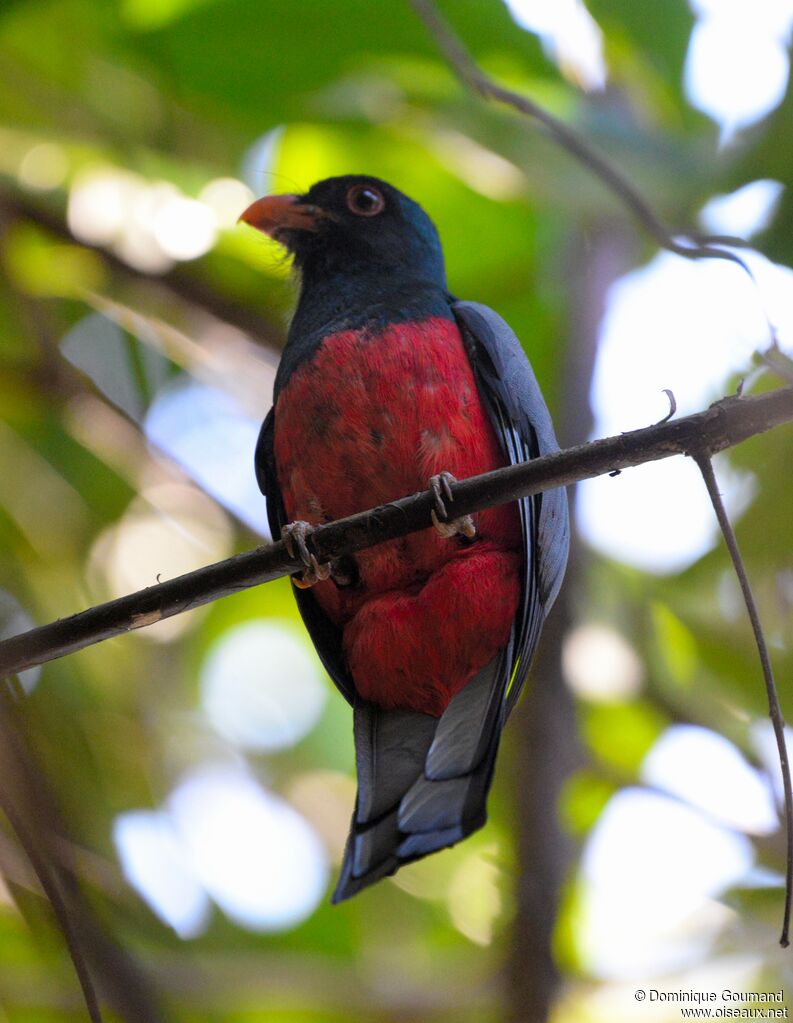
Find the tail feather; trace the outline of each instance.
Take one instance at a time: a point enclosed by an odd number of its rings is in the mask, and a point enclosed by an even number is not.
[[[360,824],[371,822],[394,808],[421,771],[438,723],[436,718],[416,711],[406,710],[387,711],[357,699],[354,711],[354,734],[359,788],[357,798],[355,820]]]
[[[387,816],[359,831],[354,835],[352,847],[353,875],[360,878],[378,867],[392,857],[395,849],[401,840],[396,811],[392,811]]]
[[[497,684],[502,680],[506,683],[512,656],[513,645],[511,641],[496,657],[477,673],[463,689],[457,693],[440,719],[427,758],[425,769],[427,778],[437,781],[461,776],[472,772],[481,761],[497,720],[502,715],[504,686]]]
[[[332,901],[339,902],[393,872],[404,864],[459,841],[486,823],[486,802],[503,720],[504,695],[509,678],[512,650],[511,642],[454,697],[439,719],[415,711],[387,710],[361,700],[355,703],[354,718],[359,790],[339,881]]]
[[[427,833],[418,833],[410,835],[402,842],[397,851],[400,858],[400,864],[409,862],[455,844],[463,839],[469,832],[465,832],[462,827],[454,827]]]
[[[350,853],[351,835],[345,855],[339,879],[331,900],[335,904],[352,897],[365,888],[392,874],[398,869],[400,862],[397,856],[393,856],[361,877],[356,877],[353,873],[353,861]]]
[[[399,830],[408,834],[416,832],[426,832],[436,829],[444,829],[453,827],[459,823],[463,816],[470,788],[470,777],[464,777],[448,779],[437,782],[421,777],[414,784],[400,803],[398,815]]]

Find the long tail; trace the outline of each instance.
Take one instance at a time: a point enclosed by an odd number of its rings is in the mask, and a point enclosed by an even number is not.
[[[403,864],[460,841],[486,822],[486,805],[504,714],[504,696],[511,664],[511,644],[486,666],[453,698],[440,718],[409,710],[385,710],[365,701],[355,702],[354,727],[359,788],[341,872],[332,902],[340,902],[400,868]]]

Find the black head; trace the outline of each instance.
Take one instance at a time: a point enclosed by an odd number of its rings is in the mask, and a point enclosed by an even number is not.
[[[394,274],[433,283],[445,289],[445,274],[441,244],[434,224],[418,204],[384,181],[367,175],[349,175],[319,181],[303,195],[275,195],[258,200],[243,213],[240,219],[275,238],[291,252],[306,284],[312,280],[339,274]]]

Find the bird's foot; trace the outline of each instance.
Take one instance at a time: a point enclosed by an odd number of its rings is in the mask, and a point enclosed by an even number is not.
[[[467,515],[448,521],[446,502],[452,503],[453,499],[451,483],[456,482],[454,475],[445,471],[430,477],[429,486],[434,495],[435,507],[431,513],[432,520],[436,530],[442,538],[448,539],[461,534],[470,540],[475,539],[477,532],[473,519],[471,515]]]
[[[301,576],[291,576],[292,583],[297,587],[303,589],[310,588],[318,582],[328,579],[331,573],[330,564],[320,564],[314,554],[309,551],[306,540],[314,532],[314,528],[307,522],[302,519],[282,526],[281,536],[291,557],[299,557],[306,567]]]

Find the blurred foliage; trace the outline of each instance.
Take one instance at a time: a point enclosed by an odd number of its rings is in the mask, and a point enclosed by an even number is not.
[[[580,166],[512,114],[463,94],[407,4],[312,0],[296,5],[250,0],[5,0],[0,11],[0,577],[3,634],[56,618],[154,580],[160,569],[169,575],[252,546],[259,538],[236,509],[221,506],[141,432],[152,402],[188,378],[223,389],[254,422],[263,418],[293,292],[282,256],[267,240],[220,221],[216,238],[193,258],[177,258],[163,211],[180,208],[192,230],[199,206],[167,206],[175,198],[197,200],[216,179],[245,179],[255,193],[301,190],[325,175],[361,171],[383,176],[423,203],[441,229],[453,292],[497,307],[522,337],[556,413],[585,402],[562,378],[579,282],[572,271],[604,228],[628,216]],[[316,726],[296,746],[271,754],[243,753],[220,737],[202,712],[199,679],[208,652],[234,625],[259,618],[297,621],[288,583],[283,581],[46,666],[23,703],[30,751],[47,779],[91,913],[137,963],[178,1020],[325,1023],[338,1020],[495,1020],[503,1017],[502,967],[510,953],[511,891],[516,864],[512,785],[504,770],[496,778],[490,826],[460,847],[413,866],[350,904],[320,906],[295,928],[255,934],[214,909],[205,933],[183,941],[140,900],[122,876],[112,836],[117,814],[161,807],[184,773],[205,762],[244,763],[267,788],[293,802],[320,834],[335,869],[352,796],[352,747],[348,708],[331,692]],[[685,5],[592,0],[589,7],[604,31],[611,83],[606,94],[585,96],[563,80],[535,37],[515,25],[499,0],[457,0],[444,6],[484,67],[580,128],[628,174],[671,226],[690,224],[707,197],[766,176],[787,186],[779,216],[767,234],[770,255],[793,266],[792,98],[736,146],[717,152],[717,129],[684,100],[681,73],[693,17]],[[613,703],[581,703],[581,734],[587,762],[564,790],[562,818],[579,847],[617,787],[637,783],[642,758],[669,721],[693,721],[722,731],[751,757],[748,726],[765,708],[748,622],[736,607],[725,554],[718,548],[678,576],[652,576],[586,555],[572,597],[578,620],[607,623],[628,638],[645,667],[642,692]],[[85,1018],[62,944],[50,928],[37,883],[5,828],[0,850],[0,1019],[41,1023]],[[729,458],[754,474],[758,493],[737,528],[783,680],[793,675],[790,444],[773,433],[742,445]],[[601,1019],[586,1008],[590,980],[576,944],[580,892],[573,876],[558,927],[557,954],[567,970],[564,1020]],[[743,923],[723,938],[723,953],[770,948],[782,899],[737,892]],[[76,196],[98,174],[109,177],[139,225],[81,223]],[[329,772],[319,800],[296,794],[310,772]],[[780,869],[779,840],[759,848],[760,863]],[[647,238],[635,237],[633,263],[652,253]],[[771,954],[767,987],[780,986]],[[781,693],[787,716],[793,713],[790,687]]]

